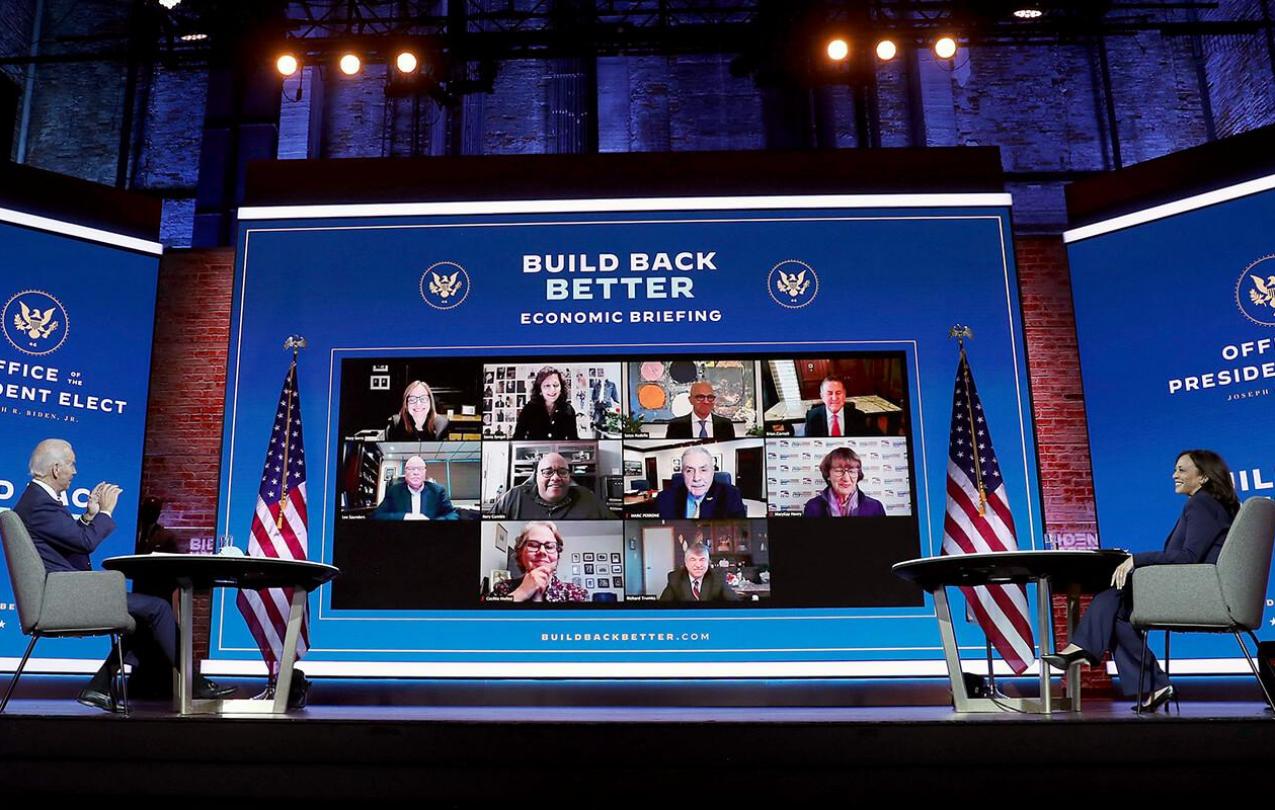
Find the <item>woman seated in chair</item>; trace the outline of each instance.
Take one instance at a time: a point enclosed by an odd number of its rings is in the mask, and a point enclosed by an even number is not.
[[[1111,651],[1116,664],[1122,691],[1128,695],[1136,694],[1143,646],[1141,635],[1131,626],[1132,598],[1131,574],[1138,568],[1151,565],[1215,563],[1239,505],[1228,466],[1218,454],[1208,450],[1192,449],[1179,454],[1172,475],[1176,493],[1187,496],[1187,503],[1161,550],[1135,553],[1119,565],[1113,574],[1110,588],[1096,595],[1068,645],[1056,654],[1041,656],[1046,663],[1064,670],[1079,659],[1097,667],[1105,651]],[[1147,650],[1150,690],[1141,710],[1155,710],[1173,697],[1173,688],[1152,653]]]

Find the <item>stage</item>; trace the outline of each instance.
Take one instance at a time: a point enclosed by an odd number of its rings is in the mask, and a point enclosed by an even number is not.
[[[311,699],[323,701],[286,717],[179,718],[162,703],[137,703],[130,717],[108,715],[73,702],[77,678],[32,678],[0,719],[0,773],[8,790],[29,794],[95,794],[195,798],[296,798],[306,802],[420,798],[449,804],[508,799],[530,789],[538,800],[588,803],[687,792],[741,802],[824,798],[925,796],[982,799],[1008,788],[1037,795],[1064,784],[1083,785],[1090,801],[1104,791],[1173,796],[1228,793],[1249,784],[1275,761],[1275,719],[1256,698],[1254,683],[1238,679],[1183,679],[1188,698],[1170,714],[1137,717],[1126,700],[1088,700],[1083,715],[955,714],[937,681],[638,682],[317,682]]]

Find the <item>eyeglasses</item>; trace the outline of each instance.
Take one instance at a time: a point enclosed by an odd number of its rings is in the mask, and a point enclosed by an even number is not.
[[[560,553],[561,549],[556,541],[543,542],[535,541],[527,541],[524,545],[524,549],[534,554],[542,550],[549,554],[554,555]]]
[[[716,395],[710,394],[701,394],[699,395],[694,395],[690,398],[695,401],[706,402],[712,402],[717,399]]]
[[[547,468],[539,471],[539,476],[547,480],[555,477],[565,479],[569,478],[571,473],[570,469],[566,468]]]
[[[858,467],[829,467],[829,473],[830,477],[845,476],[859,473],[862,469]]]
[[[427,395],[419,395],[415,396],[409,396],[406,401],[408,405],[427,404],[431,402],[431,398]]]

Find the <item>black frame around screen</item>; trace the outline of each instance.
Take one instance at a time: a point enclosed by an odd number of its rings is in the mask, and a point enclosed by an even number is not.
[[[843,608],[923,605],[923,594],[891,573],[891,564],[921,555],[907,357],[903,351],[833,351],[801,354],[778,351],[594,356],[513,356],[505,358],[438,356],[360,357],[341,360],[336,471],[331,561],[344,572],[332,587],[332,609],[377,611],[555,609],[692,609]],[[356,475],[350,449],[359,442],[384,447],[374,434],[400,406],[405,383],[424,378],[435,390],[435,401],[458,412],[476,398],[481,421],[486,371],[500,366],[620,364],[625,374],[617,392],[623,414],[630,413],[629,363],[741,360],[764,364],[768,361],[847,360],[894,361],[902,383],[896,437],[906,450],[909,513],[881,517],[807,518],[797,514],[748,514],[748,519],[766,521],[768,595],[756,601],[718,602],[658,602],[663,583],[647,581],[642,596],[627,594],[615,601],[528,603],[483,600],[483,524],[514,522],[467,510],[455,521],[407,522],[369,520],[370,508],[351,509],[348,490]],[[627,518],[618,509],[614,520],[626,581],[635,558],[628,555],[641,528],[664,523],[660,518]],[[688,444],[686,440],[653,439],[632,434],[611,439],[619,450],[620,481],[631,484],[624,448],[654,442],[671,452]],[[736,443],[760,443],[764,479],[772,472],[766,451],[782,441],[796,446],[805,439],[775,435],[737,435]],[[753,393],[754,425],[770,427],[762,416],[775,393],[770,385],[757,384]],[[467,429],[456,436],[483,445],[481,479],[485,479],[489,446],[511,440],[476,436]],[[559,561],[558,578],[572,581],[570,544]],[[371,390],[366,374],[388,374],[390,387]],[[749,577],[761,577],[758,568],[729,560],[732,571],[746,569]],[[616,482],[594,483],[603,496],[614,495]],[[817,460],[811,457],[810,472],[822,487]],[[575,521],[563,520],[564,535]],[[609,479],[610,471],[599,470],[596,475]],[[728,555],[713,553],[714,564]],[[710,528],[716,521],[698,521]]]

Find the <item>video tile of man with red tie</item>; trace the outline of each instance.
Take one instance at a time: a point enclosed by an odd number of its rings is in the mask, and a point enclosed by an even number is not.
[[[660,601],[704,602],[719,601],[738,601],[740,597],[727,582],[723,573],[710,565],[710,550],[704,543],[696,542],[687,547],[684,553],[684,565],[676,570],[669,573],[667,586],[661,594]]]

